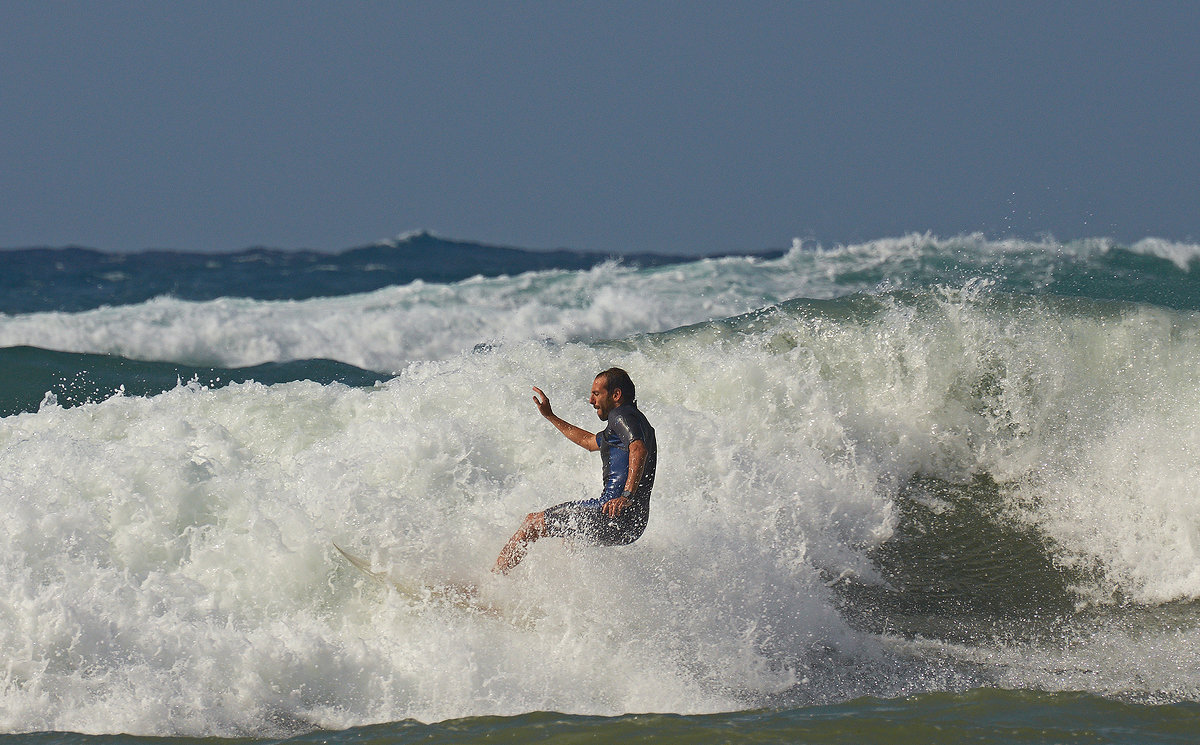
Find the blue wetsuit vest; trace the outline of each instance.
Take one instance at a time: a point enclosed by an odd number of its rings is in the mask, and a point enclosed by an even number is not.
[[[578,536],[598,545],[625,545],[638,539],[648,523],[650,496],[654,481],[657,462],[657,448],[654,429],[634,404],[624,404],[609,412],[607,428],[595,436],[603,462],[603,489],[600,498],[565,503],[546,509],[543,514],[548,535],[565,537]],[[646,457],[639,483],[630,498],[630,504],[615,517],[603,516],[600,506],[623,493],[629,474],[629,446],[635,440],[641,440],[646,448]]]
[[[621,495],[627,482],[629,471],[629,446],[635,440],[641,440],[645,445],[647,453],[642,475],[632,498],[637,502],[648,502],[654,482],[657,457],[657,449],[654,429],[640,410],[631,404],[623,404],[610,411],[606,429],[596,435],[602,459],[603,488],[601,497],[594,501],[597,506]]]

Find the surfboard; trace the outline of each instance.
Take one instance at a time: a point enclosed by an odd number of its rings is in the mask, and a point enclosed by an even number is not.
[[[429,602],[456,607],[461,609],[491,617],[499,618],[503,616],[500,609],[480,598],[477,588],[472,585],[449,582],[445,583],[429,584],[418,581],[396,577],[384,571],[375,569],[370,560],[346,550],[334,542],[333,547],[354,567],[373,579],[390,588],[405,597],[418,602]]]

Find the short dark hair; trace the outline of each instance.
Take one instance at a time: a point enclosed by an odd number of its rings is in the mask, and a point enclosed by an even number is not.
[[[636,403],[636,391],[635,386],[629,375],[624,369],[617,367],[612,367],[597,374],[597,378],[603,377],[605,386],[610,394],[615,390],[622,390],[623,403]]]

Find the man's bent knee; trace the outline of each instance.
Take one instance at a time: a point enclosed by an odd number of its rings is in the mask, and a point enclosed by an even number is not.
[[[535,540],[546,535],[544,512],[534,512],[527,515],[522,524],[520,531],[524,540],[529,541]]]

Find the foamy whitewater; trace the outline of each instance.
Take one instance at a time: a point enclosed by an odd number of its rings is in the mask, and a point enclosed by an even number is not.
[[[0,424],[0,730],[267,738],[374,723],[557,711],[571,714],[702,713],[810,706],[993,686],[1014,691],[1080,691],[1138,704],[1200,701],[1200,287],[1196,274],[1200,247],[1147,240],[1128,248],[1100,240],[1072,244],[915,236],[830,248],[799,244],[776,258],[730,257],[643,268],[615,261],[588,269],[483,275],[445,285],[419,281],[358,294],[295,300],[153,298],[136,304],[0,315],[0,344],[120,358],[134,376],[139,360],[234,368],[266,362],[331,359],[384,374],[374,386],[297,380],[209,385],[187,380],[152,396],[114,395],[67,407],[53,390]],[[618,549],[573,548],[545,539],[509,578],[488,573],[498,550],[527,512],[598,492],[599,459],[568,443],[536,413],[530,387],[545,389],[559,415],[586,428],[602,428],[586,399],[593,373],[616,363],[630,371],[661,448],[649,527],[638,543]],[[405,581],[474,583],[498,616],[402,594],[354,569],[333,550],[335,540]]]

